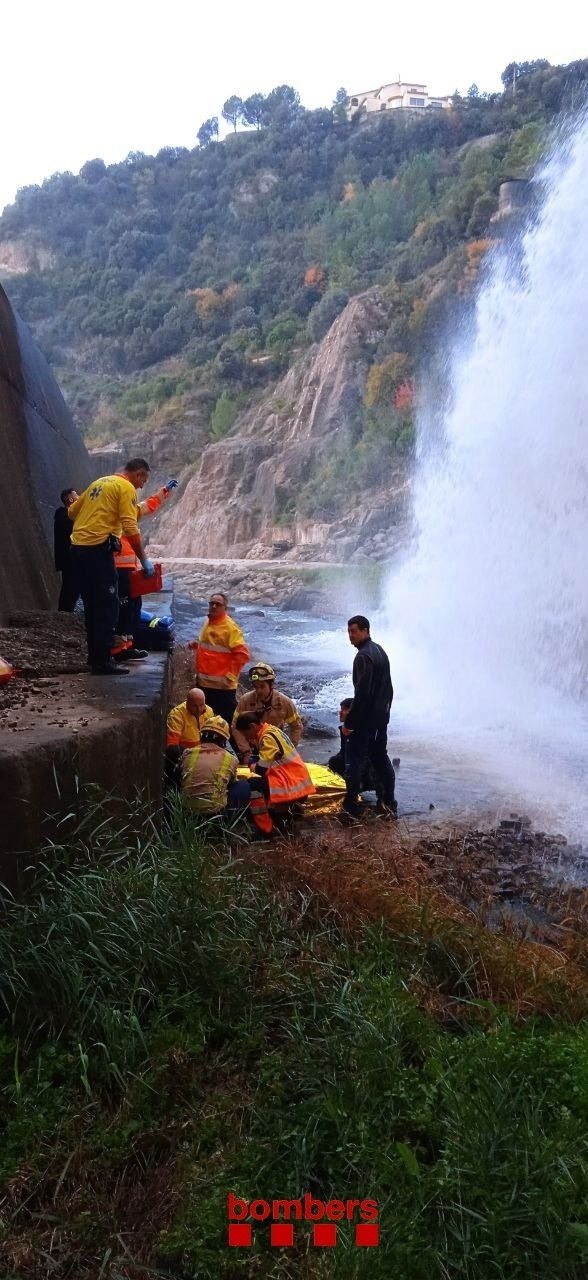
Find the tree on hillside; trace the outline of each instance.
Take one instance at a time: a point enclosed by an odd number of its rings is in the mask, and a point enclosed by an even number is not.
[[[227,122],[233,125],[234,132],[236,132],[238,122],[242,119],[244,110],[244,104],[242,99],[236,95],[232,95],[224,104],[222,110],[222,116]]]
[[[346,106],[348,99],[348,94],[346,88],[342,87],[337,90],[333,103],[333,118],[338,123],[345,123],[347,119]]]
[[[298,93],[292,86],[282,85],[274,88],[265,99],[263,120],[266,124],[281,127],[288,127],[299,115],[301,111],[300,98]]]
[[[545,59],[539,59],[534,61],[518,62],[514,61],[507,65],[501,75],[501,80],[505,90],[511,89],[514,93],[518,81],[523,78],[528,76],[534,72],[548,69],[550,65],[549,61]]]
[[[260,93],[256,93],[249,96],[243,103],[243,118],[245,123],[259,130],[264,120],[265,96]]]
[[[96,183],[100,181],[105,177],[107,172],[105,162],[99,158],[88,160],[80,170],[80,178],[87,182]]]
[[[206,147],[214,138],[218,138],[218,117],[214,116],[203,122],[197,133],[197,137],[200,147]]]
[[[308,318],[307,325],[309,336],[313,342],[319,342],[327,332],[335,320],[347,304],[350,298],[344,290],[338,288],[327,291],[311,312]]]

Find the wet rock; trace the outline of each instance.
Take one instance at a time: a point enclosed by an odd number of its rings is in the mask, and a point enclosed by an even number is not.
[[[338,736],[336,731],[320,722],[314,720],[310,720],[304,723],[304,738],[311,740],[329,740]]]
[[[511,817],[510,819],[502,819],[499,826],[499,831],[510,832],[516,834],[520,833],[522,829],[521,826],[520,819]]]
[[[291,611],[308,612],[321,615],[328,610],[328,604],[326,601],[325,594],[321,590],[305,587],[301,587],[297,589],[284,601],[282,606],[284,610]]]

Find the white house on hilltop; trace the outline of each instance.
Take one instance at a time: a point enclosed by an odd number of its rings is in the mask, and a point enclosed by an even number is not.
[[[411,81],[402,82],[399,78],[397,81],[383,85],[378,88],[351,95],[345,104],[349,120],[360,110],[370,113],[393,109],[406,109],[414,111],[450,109],[453,100],[448,96],[433,96],[429,94],[426,85]]]

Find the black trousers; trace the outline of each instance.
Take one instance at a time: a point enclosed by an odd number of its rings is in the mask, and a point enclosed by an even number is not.
[[[141,597],[132,597],[130,593],[130,586],[131,570],[125,569],[117,569],[119,610],[118,620],[116,626],[118,634],[134,636],[140,624],[140,616],[142,605]]]
[[[217,716],[221,716],[230,726],[236,709],[237,701],[236,691],[202,688],[206,698],[206,702]]]
[[[379,785],[372,766],[368,757],[363,770],[360,791],[374,791],[378,792]],[[346,751],[343,747],[337,754],[328,760],[328,768],[333,772],[344,778],[345,778]]]
[[[367,763],[371,766],[378,800],[391,807],[395,800],[395,771],[387,753],[387,725],[377,726],[359,726],[346,738],[345,757],[345,770],[346,796],[343,807],[351,814],[357,813],[357,798],[364,785],[363,781]]]
[[[88,662],[91,667],[103,666],[110,661],[119,608],[116,571],[113,554],[107,541],[97,546],[72,546],[70,552],[78,577],[83,602],[88,651]]]
[[[75,560],[71,557],[71,548],[61,570],[61,586],[58,605],[58,610],[72,613],[80,595],[80,587],[78,573]]]

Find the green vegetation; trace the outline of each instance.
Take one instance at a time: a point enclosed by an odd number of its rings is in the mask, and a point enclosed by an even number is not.
[[[211,440],[219,440],[230,430],[234,423],[238,410],[238,404],[236,400],[229,397],[224,391],[217,401],[211,416],[210,427],[210,436]]]
[[[222,112],[236,131],[218,143],[218,120],[212,116],[198,130],[199,148],[164,148],[154,157],[132,152],[123,163],[107,166],[99,158],[86,162],[79,174],[57,173],[40,185],[24,188],[0,219],[0,240],[14,239],[50,250],[52,266],[9,278],[10,296],[54,366],[86,437],[96,442],[135,432],[139,422],[152,429],[197,413],[204,440],[211,415],[222,400],[221,436],[227,427],[226,398],[256,398],[310,341],[319,341],[349,296],[373,285],[396,286],[394,313],[377,362],[394,351],[406,353],[416,369],[438,341],[457,296],[472,287],[477,276],[465,248],[485,236],[503,178],[529,176],[548,139],[551,123],[563,112],[581,108],[588,71],[588,59],[557,68],[543,61],[512,65],[503,72],[504,93],[456,95],[452,111],[424,113],[388,112],[373,120],[346,120],[341,89],[331,109],[305,110],[290,85],[243,100],[232,94]],[[392,424],[402,452],[409,438]],[[416,303],[423,309],[418,324],[412,310]]]
[[[262,870],[234,855],[244,844],[215,825],[195,831],[178,814],[171,832],[160,834],[136,812],[118,832],[96,803],[76,830],[64,831],[64,845],[50,847],[23,901],[4,896],[0,940],[0,1070],[3,1183],[0,1259],[2,1274],[16,1278],[173,1276],[188,1280],[237,1276],[443,1279],[459,1275],[471,1280],[583,1280],[588,1254],[588,1030],[555,1013],[518,1018],[477,995],[474,971],[457,945],[430,930],[424,903],[420,928],[407,933],[397,925],[344,925],[321,898],[283,882],[277,893]],[[298,1196],[306,1190],[323,1199],[374,1196],[380,1205],[381,1244],[377,1250],[357,1250],[346,1225],[336,1250],[306,1250],[301,1232],[294,1252],[269,1249],[267,1227],[259,1227],[251,1251],[226,1247],[226,1195],[231,1191],[248,1199]],[[448,1012],[438,1020],[426,1010],[437,1007]]]

